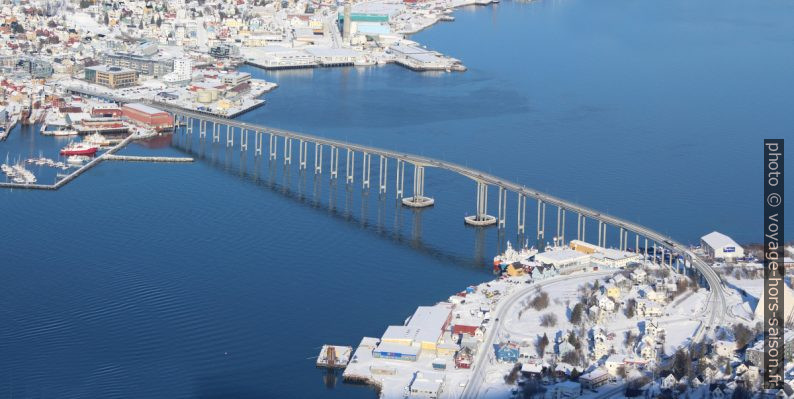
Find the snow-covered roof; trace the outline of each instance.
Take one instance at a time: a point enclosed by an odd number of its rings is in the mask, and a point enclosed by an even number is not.
[[[731,238],[724,234],[714,231],[700,238],[706,244],[712,248],[722,248],[728,246],[739,247],[739,245]]]

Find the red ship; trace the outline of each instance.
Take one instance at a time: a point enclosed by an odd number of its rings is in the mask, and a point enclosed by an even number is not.
[[[85,143],[71,143],[60,150],[60,155],[94,155],[98,150],[97,146]]]

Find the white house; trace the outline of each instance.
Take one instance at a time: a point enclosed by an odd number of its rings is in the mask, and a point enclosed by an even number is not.
[[[719,259],[732,260],[738,258],[744,257],[744,251],[742,247],[729,237],[721,233],[715,231],[701,237],[701,243],[704,251],[707,256],[713,259]]]

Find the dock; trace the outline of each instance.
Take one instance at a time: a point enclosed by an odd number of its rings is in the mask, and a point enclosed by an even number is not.
[[[323,345],[318,356],[316,364],[318,367],[335,368],[345,368],[349,362],[352,352],[352,347],[348,346]]]
[[[194,162],[194,159],[190,157],[169,157],[147,156],[115,155],[111,154],[105,157],[106,160],[124,161],[135,162],[151,162],[174,163],[179,163]]]
[[[176,157],[161,157],[143,156],[113,155],[118,151],[134,140],[141,138],[134,135],[130,135],[116,144],[105,152],[53,184],[48,185],[40,184],[10,183],[0,182],[0,188],[10,188],[42,190],[56,190],[67,184],[85,172],[102,162],[108,160],[139,162],[187,163],[194,162],[194,158]]]
[[[4,131],[0,134],[0,141],[5,141],[8,136],[18,122],[18,117],[14,116],[8,121],[8,122],[5,127]]]

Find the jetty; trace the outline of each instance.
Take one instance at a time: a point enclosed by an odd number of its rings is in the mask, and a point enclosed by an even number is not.
[[[135,162],[152,162],[173,163],[177,163],[194,162],[194,159],[190,157],[171,157],[149,156],[141,156],[119,155],[115,155],[111,154],[105,157],[106,160],[124,161]]]
[[[323,345],[318,356],[316,363],[317,367],[336,368],[345,368],[349,363],[352,352],[352,347],[348,346]]]
[[[67,184],[82,174],[104,161],[109,160],[137,162],[187,163],[194,162],[194,158],[178,157],[133,156],[127,155],[116,155],[114,154],[134,140],[141,138],[134,135],[130,135],[116,144],[105,152],[79,168],[70,173],[56,183],[47,185],[43,184],[15,183],[10,183],[0,182],[0,188],[12,188],[46,190],[56,190]]]

